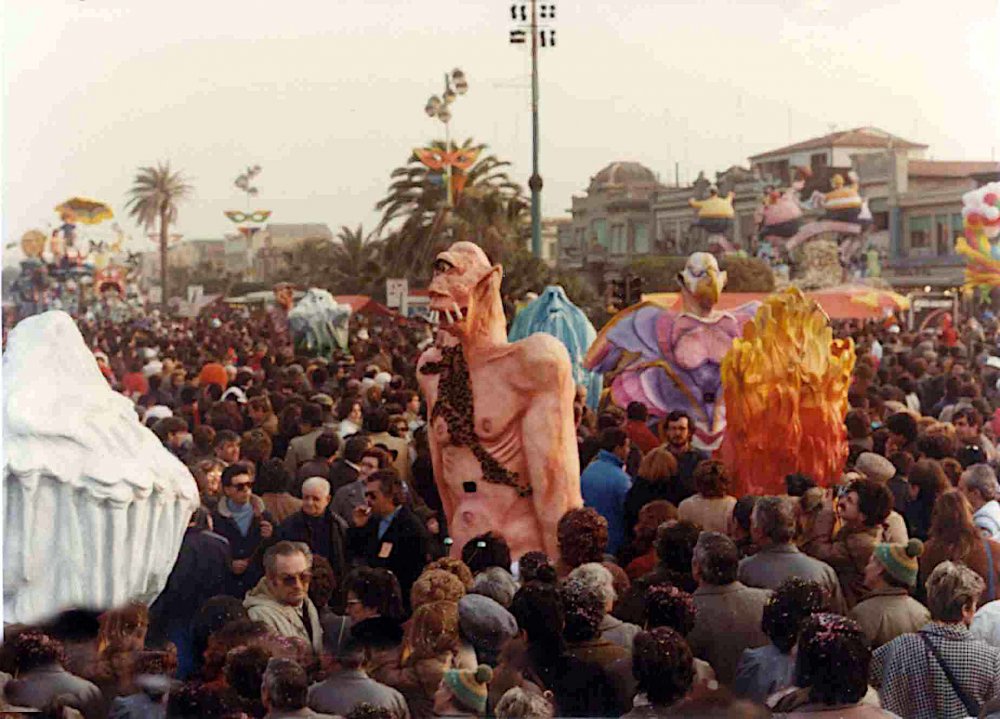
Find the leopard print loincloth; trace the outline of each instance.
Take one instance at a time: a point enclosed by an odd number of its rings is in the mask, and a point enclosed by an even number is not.
[[[442,348],[442,360],[438,362],[429,362],[420,369],[422,374],[439,374],[438,398],[431,415],[431,421],[441,416],[447,424],[452,444],[469,448],[480,464],[484,481],[513,487],[521,498],[532,495],[532,486],[516,473],[509,470],[499,463],[480,442],[474,426],[474,400],[469,372],[461,345]]]

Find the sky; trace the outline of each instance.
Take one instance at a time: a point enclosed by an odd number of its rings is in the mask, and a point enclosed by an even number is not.
[[[422,112],[428,96],[441,92],[444,74],[458,66],[467,74],[470,90],[453,105],[452,135],[487,143],[524,186],[531,173],[530,60],[526,47],[511,45],[510,0],[271,0],[0,0],[3,85],[0,158],[3,242],[16,242],[29,228],[47,229],[57,221],[53,206],[75,194],[111,203],[136,252],[154,248],[143,230],[125,217],[124,201],[137,167],[168,161],[188,177],[195,191],[181,206],[175,231],[187,238],[220,237],[233,228],[222,212],[246,209],[246,198],[232,183],[245,166],[261,164],[253,209],[271,209],[273,222],[316,222],[374,229],[392,169],[405,163],[412,149],[444,136],[442,125]],[[995,0],[930,1],[828,0],[721,1],[619,0],[607,3],[556,0],[556,47],[540,50],[541,173],[544,179],[543,216],[562,216],[600,168],[616,160],[638,160],[672,183],[677,162],[682,183],[747,161],[750,155],[841,129],[870,125],[928,145],[933,159],[990,160],[1000,152],[1000,3]],[[6,251],[6,263],[20,251]]]

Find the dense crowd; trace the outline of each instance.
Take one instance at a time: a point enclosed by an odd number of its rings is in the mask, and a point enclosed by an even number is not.
[[[278,315],[224,310],[192,321],[151,316],[125,324],[79,322],[109,384],[133,400],[140,418],[191,471],[201,495],[165,590],[153,604],[63,613],[41,626],[7,627],[0,655],[5,706],[37,707],[50,716],[119,717],[502,717],[900,717],[918,719],[1000,716],[1000,493],[995,472],[1000,421],[1000,330],[994,318],[921,333],[907,332],[894,322],[839,325],[838,334],[855,338],[858,354],[845,422],[850,451],[844,475],[835,487],[821,488],[808,476],[789,475],[782,496],[731,496],[727,467],[691,446],[691,419],[681,411],[655,419],[642,404],[592,411],[581,389],[574,405],[585,507],[568,512],[558,524],[558,559],[534,551],[513,560],[502,537],[487,533],[453,548],[435,480],[414,366],[433,338],[427,325],[384,318],[354,318],[348,350],[323,359],[296,356]]]

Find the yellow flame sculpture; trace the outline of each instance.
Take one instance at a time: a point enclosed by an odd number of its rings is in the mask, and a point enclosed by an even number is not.
[[[817,303],[793,287],[767,298],[722,360],[721,372],[727,419],[727,427],[721,451],[735,484],[733,494],[784,494],[784,476],[797,472],[805,474],[826,487],[842,473],[848,452],[844,420],[848,408],[847,393],[856,358],[853,339],[835,340],[826,314]]]

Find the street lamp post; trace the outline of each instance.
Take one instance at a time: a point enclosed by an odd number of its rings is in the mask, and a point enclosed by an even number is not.
[[[531,191],[531,210],[532,254],[537,258],[542,257],[541,234],[541,191],[543,183],[539,171],[539,112],[538,47],[538,29],[536,0],[531,1],[531,46],[532,74],[531,78],[532,100],[531,104],[532,112],[532,173],[528,184]]]
[[[436,118],[444,124],[446,141],[444,154],[446,158],[452,153],[450,133],[450,121],[452,117],[451,106],[457,96],[466,94],[468,87],[467,79],[463,71],[456,68],[450,75],[446,73],[444,77],[445,87],[444,91],[440,97],[435,95],[430,98],[425,107],[425,112],[429,117]],[[452,162],[449,158],[445,160],[446,175],[447,208],[451,208],[453,204],[452,175]]]

